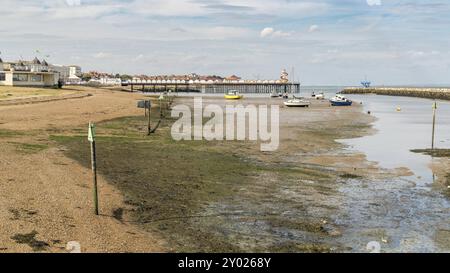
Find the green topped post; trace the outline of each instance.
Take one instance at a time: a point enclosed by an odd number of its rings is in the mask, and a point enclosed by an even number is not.
[[[93,178],[94,186],[94,211],[95,215],[99,215],[98,194],[97,172],[96,152],[95,137],[95,124],[91,122],[89,123],[88,140],[91,145],[91,162]]]

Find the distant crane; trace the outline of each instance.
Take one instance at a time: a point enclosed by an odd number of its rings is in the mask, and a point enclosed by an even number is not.
[[[367,80],[367,76],[366,76],[364,81],[361,82],[361,83],[364,87],[365,88],[370,88],[371,86],[371,82]]]

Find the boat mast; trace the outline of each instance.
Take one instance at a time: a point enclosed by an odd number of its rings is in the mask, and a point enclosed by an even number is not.
[[[295,76],[294,78],[295,72],[295,68],[293,65],[292,69],[291,82],[291,90],[292,90],[296,91],[294,90],[295,84]],[[296,93],[294,92],[293,92],[291,93]]]

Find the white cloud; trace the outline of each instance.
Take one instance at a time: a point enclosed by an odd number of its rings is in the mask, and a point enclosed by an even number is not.
[[[310,58],[310,63],[315,64],[336,63],[341,62],[345,62],[354,63],[360,60],[382,62],[386,61],[397,60],[400,56],[397,52],[383,51],[360,51],[356,52],[350,51],[341,51],[337,49],[330,49],[325,51],[327,52],[313,54],[311,60]]]
[[[111,53],[99,52],[93,55],[93,57],[97,59],[103,59],[111,57],[112,55]]]
[[[266,27],[261,31],[260,36],[261,38],[272,37],[288,37],[292,35],[292,33],[288,32],[284,32],[280,30],[275,30],[274,28],[270,27]]]
[[[319,26],[317,25],[312,25],[310,26],[308,31],[311,33],[315,32],[319,30]]]
[[[214,13],[216,17],[222,14],[233,14],[238,13],[248,16],[253,16],[268,15],[283,18],[290,15],[298,17],[307,16],[322,13],[328,9],[328,4],[310,0],[305,2],[269,0],[218,0],[214,1],[194,0],[135,0],[131,1],[109,0],[96,1],[90,0],[43,0],[39,1],[31,0],[2,0],[2,9],[3,15],[8,15],[8,11],[14,12],[14,17],[20,17],[22,12],[30,11],[48,16],[60,18],[67,16],[72,19],[75,13],[77,18],[85,15],[86,19],[97,13],[103,14],[108,13],[114,13],[131,14],[147,16],[155,15],[158,16],[181,16],[186,17],[207,16]]]
[[[328,4],[322,2],[316,1],[296,1],[262,0],[242,0],[238,1],[234,0],[229,2],[231,3],[245,5],[246,5],[254,9],[254,13],[261,14],[271,14],[281,16],[294,16],[299,17],[307,15],[308,16],[314,15],[322,13],[328,9]]]
[[[367,4],[370,6],[378,6],[382,5],[382,4],[381,0],[367,0]]]
[[[274,37],[289,37],[293,34],[290,32],[285,32],[278,30],[276,31],[271,35]]]
[[[419,58],[430,57],[440,55],[440,52],[435,50],[424,52],[426,51],[410,50],[406,52],[406,56],[410,57],[411,58]]]
[[[142,54],[140,54],[134,58],[134,61],[139,61],[144,59],[146,57]]]
[[[268,27],[264,28],[261,32],[260,35],[262,38],[267,37],[273,34],[274,33],[274,29],[270,27]]]
[[[81,0],[66,0],[67,5],[72,6],[80,6],[81,4]]]
[[[450,5],[448,0],[414,1],[351,0],[345,1],[325,0],[94,0],[1,0],[2,18],[7,24],[0,25],[2,59],[34,58],[36,47],[52,57],[47,61],[64,64],[77,63],[87,70],[94,69],[102,71],[119,70],[124,73],[168,73],[209,72],[223,75],[234,74],[251,77],[255,69],[265,77],[278,76],[280,68],[294,66],[309,61],[316,63],[304,71],[305,79],[321,83],[340,77],[353,81],[355,76],[344,76],[341,67],[346,67],[349,74],[359,72],[362,67],[403,67],[398,73],[388,73],[386,69],[379,69],[379,77],[391,81],[401,81],[410,72],[412,79],[423,79],[423,74],[409,68],[411,64],[433,72],[431,77],[437,81],[449,81],[447,64],[450,57],[445,41],[449,34],[447,15],[450,10]],[[355,5],[356,1],[363,5]]]

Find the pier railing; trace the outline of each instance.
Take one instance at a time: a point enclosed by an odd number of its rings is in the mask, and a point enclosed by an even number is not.
[[[196,92],[208,94],[223,94],[231,90],[236,90],[243,94],[248,93],[258,94],[283,93],[296,94],[300,93],[301,86],[300,83],[182,83],[184,82],[176,83],[160,83],[138,82],[126,82],[122,83],[122,87],[130,87],[130,91],[153,92],[162,92],[170,90],[174,92]]]

